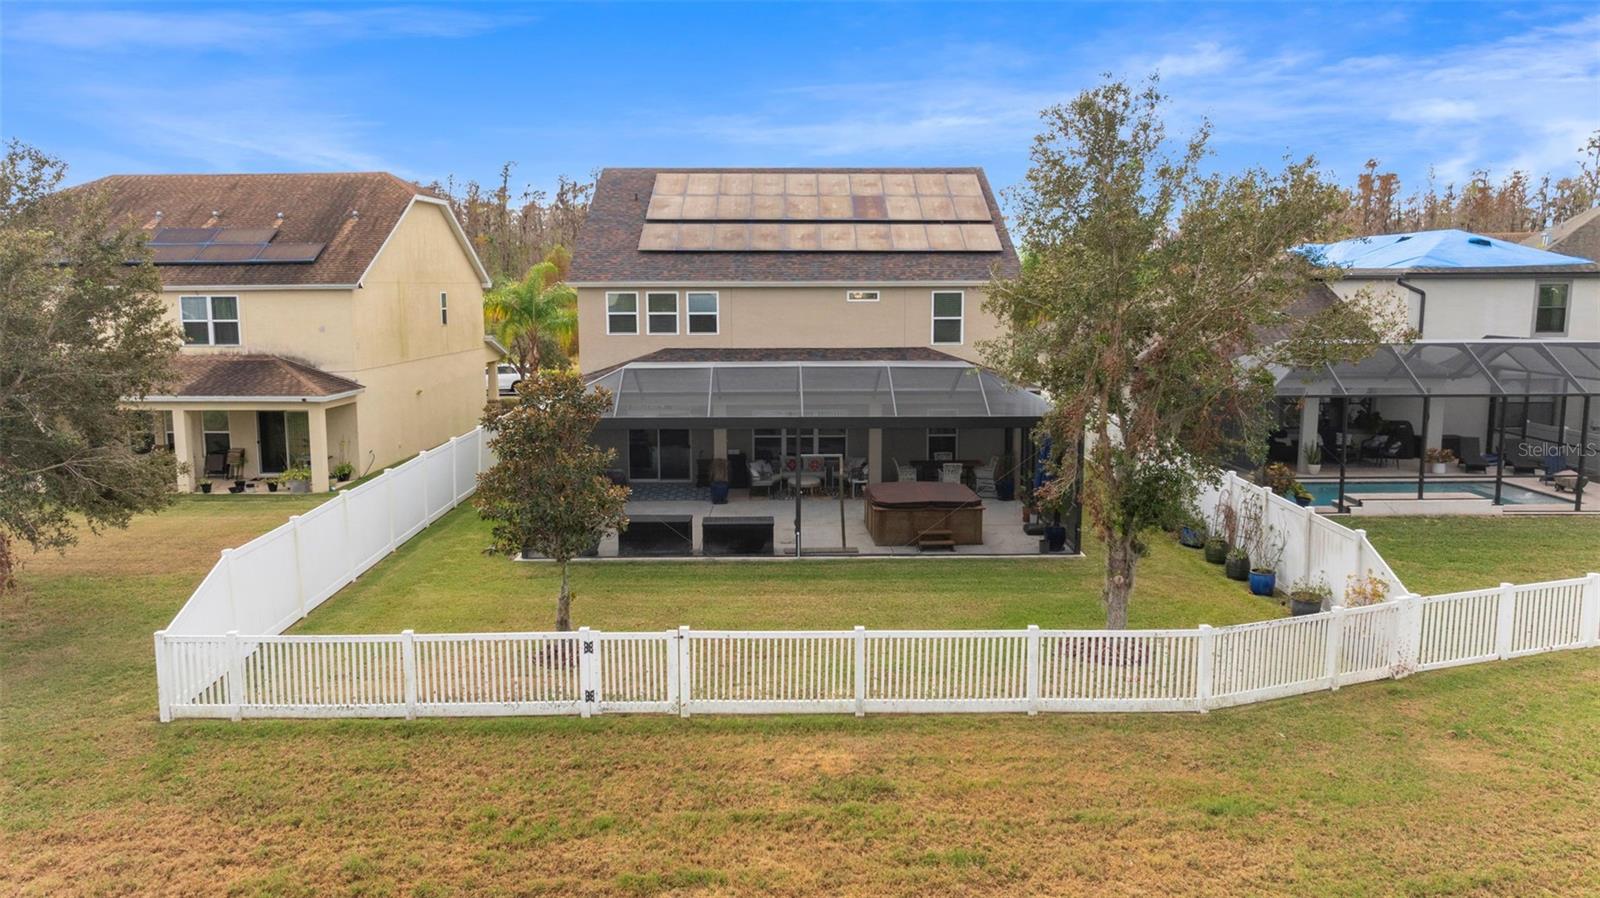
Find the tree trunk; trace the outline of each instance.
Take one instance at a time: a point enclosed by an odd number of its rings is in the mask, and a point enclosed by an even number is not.
[[[1134,586],[1136,564],[1138,559],[1134,536],[1118,534],[1106,543],[1106,571],[1103,595],[1106,611],[1106,626],[1110,629],[1126,629],[1128,621],[1128,605]]]
[[[558,600],[556,629],[563,632],[571,630],[570,612],[571,596],[568,574],[568,562],[563,562],[561,566],[561,585]]]

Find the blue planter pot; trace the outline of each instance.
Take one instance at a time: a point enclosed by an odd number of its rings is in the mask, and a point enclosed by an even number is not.
[[[718,505],[727,503],[729,494],[730,484],[727,482],[713,482],[710,486],[710,492],[712,503]]]
[[[1205,538],[1201,533],[1190,527],[1185,526],[1180,529],[1179,541],[1181,545],[1193,548],[1203,548],[1205,544]]]
[[[1260,596],[1269,597],[1275,593],[1275,572],[1264,572],[1250,571],[1249,576],[1249,587],[1252,594]]]

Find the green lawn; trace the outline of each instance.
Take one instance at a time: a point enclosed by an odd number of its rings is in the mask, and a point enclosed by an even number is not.
[[[848,628],[857,624],[878,628],[1063,627],[1092,628],[1104,625],[1100,594],[1104,558],[1095,545],[1087,558],[817,560],[758,562],[577,563],[573,567],[574,625],[617,630],[664,629],[683,625],[712,629],[785,629]],[[468,507],[460,507],[435,524],[425,539],[416,539],[306,620],[299,632],[395,632],[408,627],[423,632],[549,629],[553,624],[559,569],[549,563],[516,563],[481,552],[489,541],[487,525]],[[1196,552],[1162,538],[1139,570],[1131,627],[1177,627],[1231,624],[1283,615],[1280,605],[1251,595]]]
[[[0,895],[877,895],[1160,894],[1390,896],[1600,894],[1600,652],[1569,652],[1447,671],[1204,715],[520,719],[516,720],[156,722],[150,632],[165,623],[222,549],[313,505],[312,497],[188,498],[172,511],[27,566],[21,593],[0,603]],[[578,621],[600,626],[808,626],[839,610],[865,625],[1093,624],[1095,562],[1020,561],[599,566],[579,572]],[[459,512],[307,620],[308,629],[452,629],[541,625],[548,617],[549,570],[478,557],[478,525]],[[1573,574],[1595,566],[1598,521],[1570,519],[1363,522],[1404,579],[1417,590],[1465,588],[1508,578]],[[1212,621],[1272,613],[1187,552],[1161,543],[1142,571],[1135,623]]]

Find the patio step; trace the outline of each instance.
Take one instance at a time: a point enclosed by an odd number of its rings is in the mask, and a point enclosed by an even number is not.
[[[951,531],[947,530],[928,530],[918,534],[918,546],[920,551],[954,551],[956,544]]]

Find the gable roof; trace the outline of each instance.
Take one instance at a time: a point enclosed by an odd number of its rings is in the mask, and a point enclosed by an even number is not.
[[[269,244],[323,245],[311,261],[156,265],[164,285],[171,287],[352,287],[359,284],[407,212],[418,202],[441,206],[463,250],[485,287],[489,280],[465,235],[444,201],[414,184],[384,172],[353,173],[113,175],[72,188],[70,192],[101,191],[114,221],[146,229],[153,235],[157,229],[248,229],[266,233]]]
[[[327,400],[363,390],[363,384],[295,360],[275,355],[251,353],[218,353],[196,354],[182,353],[174,361],[175,383],[169,392],[148,399],[171,399],[197,401],[218,398]]]
[[[1600,261],[1600,205],[1571,217],[1548,231],[1550,242],[1544,243],[1545,232],[1538,232],[1522,241],[1524,245],[1549,251]]]
[[[1294,250],[1306,254],[1319,254],[1323,263],[1344,268],[1351,274],[1382,274],[1390,276],[1406,273],[1571,273],[1600,272],[1600,267],[1588,259],[1562,255],[1456,229],[1439,230],[1360,237],[1328,244],[1305,244]]]
[[[994,269],[1004,276],[1015,276],[1020,266],[989,183],[981,168],[923,168],[877,169],[855,168],[756,168],[720,169],[606,168],[599,175],[591,205],[575,247],[569,282],[578,286],[618,285],[756,283],[779,284],[819,283],[872,285],[894,283],[980,283],[989,280]],[[647,213],[659,173],[689,175],[863,175],[886,174],[934,175],[957,174],[976,176],[987,211],[999,239],[998,251],[694,250],[665,251],[641,249]]]

